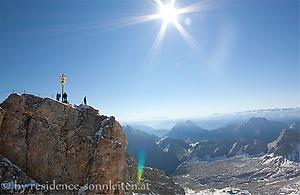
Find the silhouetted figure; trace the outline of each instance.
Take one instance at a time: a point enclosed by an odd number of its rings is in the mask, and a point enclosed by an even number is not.
[[[86,95],[83,100],[84,101],[84,105],[87,105],[87,100]]]
[[[68,96],[66,92],[64,92],[62,96],[62,102],[64,103],[68,103],[67,98]]]
[[[56,95],[56,100],[59,101],[60,101],[61,95],[62,94],[58,93]]]
[[[68,98],[67,100],[68,96],[66,92],[65,95],[66,93],[65,98],[65,103],[68,103]]]

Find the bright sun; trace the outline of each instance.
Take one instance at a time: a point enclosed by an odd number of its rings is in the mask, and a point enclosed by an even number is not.
[[[160,5],[160,14],[159,14],[160,16],[166,24],[173,23],[177,22],[177,17],[178,13],[176,9],[173,4],[168,4],[170,5]]]
[[[147,22],[159,19],[163,21],[156,37],[150,51],[150,57],[154,56],[156,51],[158,50],[164,39],[167,30],[169,25],[173,25],[185,41],[189,44],[194,48],[198,48],[199,46],[198,42],[189,34],[179,20],[179,15],[187,20],[184,21],[190,21],[185,25],[190,25],[191,19],[184,14],[194,13],[202,11],[209,0],[205,1],[201,1],[184,7],[180,7],[176,8],[175,3],[176,5],[176,0],[149,0],[153,2],[157,9],[157,13],[145,15],[142,15],[134,17],[130,17],[128,21],[125,25],[130,25]]]

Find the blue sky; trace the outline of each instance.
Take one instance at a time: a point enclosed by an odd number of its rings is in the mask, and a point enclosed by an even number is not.
[[[72,0],[38,0],[32,1],[0,0],[0,30],[1,34],[0,45],[0,98],[3,100],[11,90],[22,91],[31,91],[44,96],[51,96],[60,90],[59,75],[64,72],[67,76],[66,89],[72,104],[80,104],[83,97],[87,96],[89,104],[99,109],[101,113],[115,116],[122,121],[165,117],[170,118],[191,117],[207,115],[217,112],[221,113],[263,108],[284,107],[299,107],[300,94],[299,67],[299,0],[244,0],[210,1],[200,12],[178,16],[178,21],[200,45],[195,49],[183,39],[174,26],[169,25],[162,45],[154,57],[149,57],[151,48],[162,22],[161,19],[136,25],[123,25],[127,17],[155,13],[157,9],[150,0],[90,0],[86,1]],[[176,9],[201,1],[191,0],[177,0]],[[190,24],[185,23],[189,20]]]

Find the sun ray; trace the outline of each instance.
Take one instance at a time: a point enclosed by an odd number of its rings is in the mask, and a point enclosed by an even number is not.
[[[175,23],[174,21],[174,25],[184,40],[188,43],[194,48],[195,48],[195,49],[200,47],[199,43],[183,28],[181,24],[176,21]]]
[[[178,20],[177,16],[192,13],[198,12],[202,11],[212,4],[212,0],[203,0],[200,2],[181,8],[177,9],[175,5],[177,1],[175,0],[168,0],[164,1],[160,0],[148,0],[152,3],[157,7],[157,13],[150,13],[142,15],[131,15],[134,13],[128,13],[117,19],[93,22],[80,24],[81,25],[76,24],[76,26],[71,25],[66,27],[65,25],[60,28],[55,28],[55,32],[60,33],[65,33],[87,31],[91,35],[97,33],[99,33],[98,29],[102,29],[102,32],[107,32],[118,29],[124,27],[141,24],[149,22],[156,20],[162,20],[162,24],[156,36],[153,44],[149,52],[151,57],[155,56],[156,52],[160,47],[162,43],[169,25],[173,25],[178,31],[184,40],[194,48],[198,48],[199,46],[198,42],[190,35]]]
[[[159,8],[163,6],[164,6],[164,5],[161,0],[153,0],[156,4],[158,7]]]
[[[206,0],[196,3],[193,4],[182,8],[178,9],[178,14],[182,14],[193,13],[199,12],[201,11],[208,6],[211,5],[212,0]]]
[[[160,18],[160,15],[158,14],[148,14],[150,15],[133,16],[129,17],[125,17],[121,20],[111,21],[109,25],[118,27],[119,28],[125,27],[128,26],[135,25],[152,21]]]
[[[89,25],[87,31],[89,27],[90,29],[103,28],[112,30],[128,26],[141,24],[143,23],[150,22],[155,20],[162,19],[163,21],[161,26],[156,36],[148,56],[150,59],[152,61],[157,52],[160,48],[163,42],[165,37],[166,31],[168,29],[168,25],[172,25],[176,28],[183,39],[192,47],[199,50],[199,44],[186,30],[179,22],[177,16],[190,13],[198,12],[203,10],[212,0],[204,0],[198,3],[197,3],[178,9],[175,8],[176,0],[168,0],[167,4],[160,0],[151,0],[155,5],[158,9],[159,13],[141,15],[137,16],[126,16],[121,19],[116,20],[112,20],[106,23],[101,23],[97,24]]]
[[[156,54],[156,53],[159,49],[163,41],[165,34],[165,33],[167,29],[167,23],[163,23],[161,26],[159,31],[157,35],[150,51],[150,60],[152,61]]]
[[[59,33],[64,33],[63,30],[67,31],[65,32],[67,33],[68,31],[64,29],[72,29],[72,31],[80,32],[81,31],[91,31],[99,29],[103,29],[103,32],[107,32],[121,28],[129,26],[137,25],[143,23],[150,22],[154,20],[160,19],[162,17],[158,14],[147,14],[149,15],[132,16],[122,17],[121,19],[107,20],[105,22],[101,22],[85,23],[79,25],[77,24],[73,26],[71,25],[66,27],[66,26],[61,27],[61,28],[58,27],[54,30]]]
[[[176,2],[176,0],[170,0],[170,4],[173,8],[175,6]]]

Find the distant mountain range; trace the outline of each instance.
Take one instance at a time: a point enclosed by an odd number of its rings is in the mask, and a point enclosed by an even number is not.
[[[195,124],[189,120],[185,122],[180,122],[175,125],[166,135],[173,138],[180,139],[188,141],[211,140],[219,140],[219,138],[224,139],[224,138],[229,139],[233,138],[242,140],[255,139],[260,139],[266,141],[271,141],[275,139],[278,135],[281,130],[288,127],[285,123],[274,121],[270,121],[265,118],[261,117],[254,117],[242,123],[234,124],[230,124],[226,126],[217,129],[211,130],[207,130],[200,127]]]
[[[166,135],[169,137],[182,140],[191,141],[191,140],[196,141],[200,140],[207,139],[209,132],[209,131],[202,128],[194,124],[192,121],[188,120],[184,122],[178,122]]]
[[[212,130],[208,130],[200,127],[191,121],[179,122],[162,138],[141,131],[128,126],[124,128],[129,141],[127,151],[138,159],[139,151],[147,145],[146,150],[148,159],[146,159],[146,166],[149,166],[164,170],[167,174],[171,174],[181,163],[194,159],[204,160],[209,161],[227,158],[240,155],[254,156],[258,156],[266,154],[272,150],[276,154],[286,156],[291,155],[297,161],[295,150],[298,155],[299,146],[295,140],[297,136],[292,139],[288,136],[282,136],[292,131],[286,123],[269,120],[263,117],[253,117],[246,121],[234,124],[229,124],[223,127]],[[294,141],[293,149],[284,149],[289,154],[280,153],[281,147],[286,148],[288,146],[276,146],[289,141]],[[299,129],[299,125],[294,125],[294,129]],[[274,141],[279,139],[284,141]],[[167,164],[165,159],[168,159]],[[269,144],[271,142],[274,144]]]
[[[162,137],[167,134],[169,130],[165,129],[156,129],[146,125],[137,124],[133,124],[133,123],[128,126],[130,126],[135,129],[138,129],[151,135],[156,135],[154,136]]]
[[[282,108],[262,109],[252,110],[241,112],[222,114],[216,113],[212,115],[205,117],[197,117],[177,119],[166,119],[168,118],[161,119],[140,121],[138,122],[125,123],[122,125],[128,125],[132,126],[139,125],[145,125],[152,128],[157,129],[170,129],[179,122],[183,122],[187,120],[190,120],[197,125],[203,128],[208,130],[215,129],[231,124],[241,123],[250,119],[254,117],[263,117],[269,120],[276,121],[280,121],[285,123],[288,125],[294,124],[298,120],[300,120],[300,107],[296,107],[294,108]],[[143,130],[143,128],[136,127],[139,129]]]
[[[222,127],[228,124],[232,124],[241,123],[250,119],[250,118],[257,117],[262,117],[272,121],[278,121],[286,123],[287,125],[291,125],[295,123],[296,121],[300,120],[300,107],[295,107],[297,108],[282,108],[266,109],[252,110],[243,112],[239,112],[226,114],[215,114],[209,117],[203,118],[198,118],[193,119],[193,122],[198,125],[204,128],[209,129],[214,129]]]

